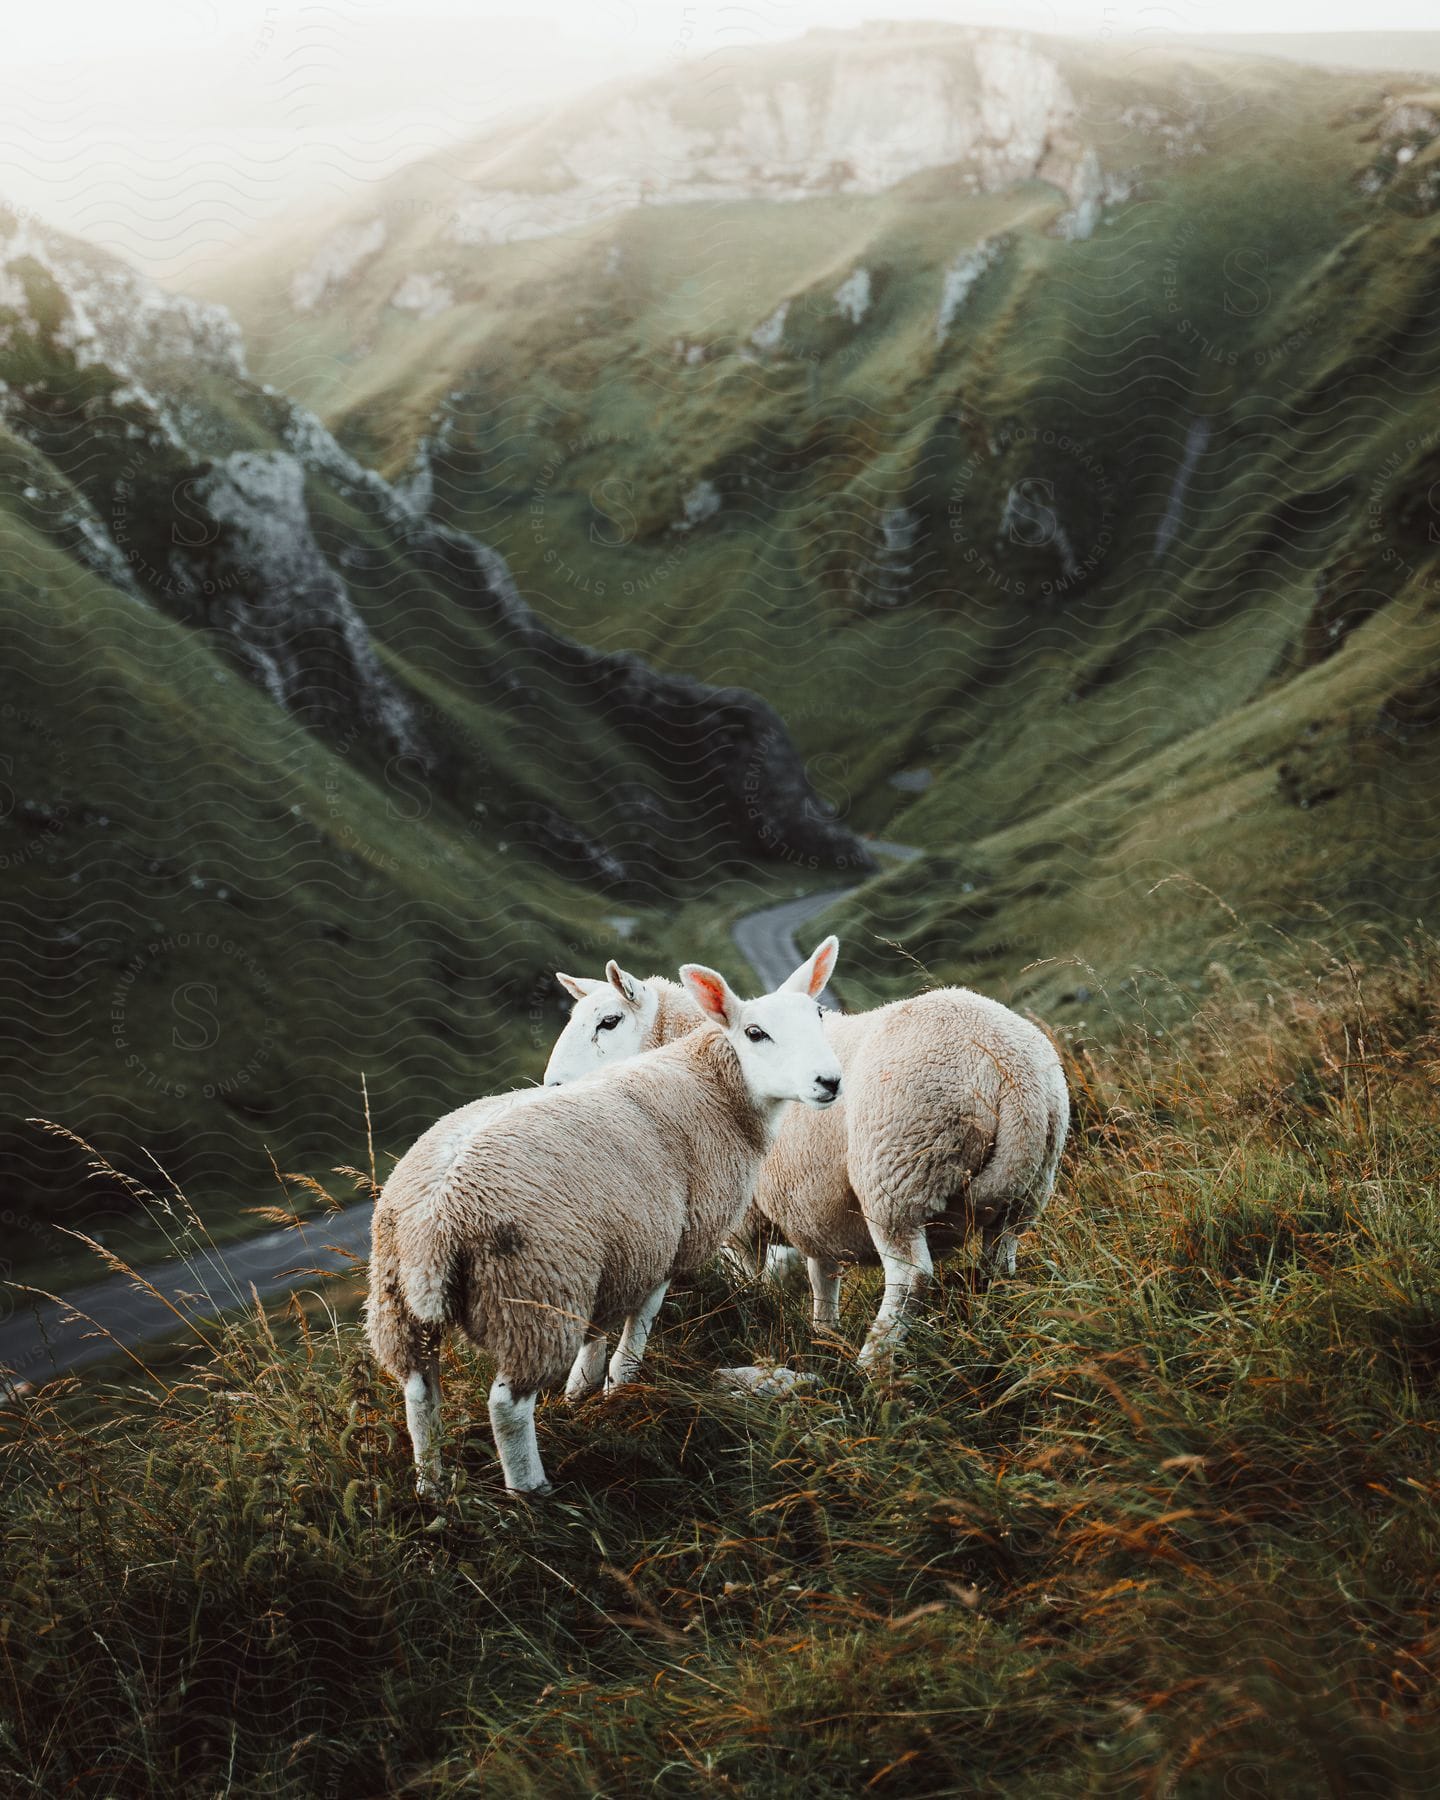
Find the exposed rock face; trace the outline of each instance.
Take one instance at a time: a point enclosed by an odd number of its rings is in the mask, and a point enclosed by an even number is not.
[[[1370,197],[1382,196],[1397,208],[1422,217],[1440,208],[1440,115],[1427,100],[1408,96],[1388,105],[1370,135],[1379,146],[1372,162],[1358,177],[1359,190]]]
[[[177,563],[209,562],[222,550],[224,566],[237,573],[238,585],[221,591],[215,607],[244,664],[272,697],[301,721],[320,730],[341,731],[358,725],[393,751],[419,755],[420,743],[411,705],[382,671],[371,637],[346,588],[315,542],[305,501],[305,471],[296,456],[283,452],[235,452],[194,485],[195,497],[224,533],[215,543],[175,552]]]
[[[871,303],[872,283],[870,272],[865,267],[857,267],[836,289],[833,297],[837,310],[854,325],[861,323]]]
[[[1103,172],[1098,157],[1093,149],[1086,149],[1075,166],[1069,185],[1072,206],[1055,222],[1055,234],[1070,241],[1086,241],[1092,236],[1106,209],[1120,204],[1129,198],[1132,190],[1129,182],[1116,174]]]
[[[769,316],[754,328],[750,335],[750,342],[756,349],[769,353],[777,352],[782,345],[789,304],[788,300],[781,302]]]
[[[722,496],[715,483],[707,479],[699,482],[687,493],[682,502],[682,517],[675,522],[674,529],[687,531],[705,523],[720,512],[722,504]]]
[[[387,669],[355,598],[368,570],[380,589],[428,570],[484,617],[495,652],[494,684],[525,730],[525,705],[537,703],[537,755],[553,756],[569,710],[580,709],[617,743],[627,772],[603,817],[580,823],[541,801],[515,799],[506,824],[571,874],[608,883],[648,880],[674,844],[708,833],[715,848],[864,866],[866,854],[816,797],[780,719],[755,696],[658,673],[633,656],[601,656],[548,630],[520,597],[502,559],[478,541],[429,521],[432,469],[424,456],[400,489],[345,451],[313,413],[248,379],[238,330],[225,310],[172,297],[110,259],[26,221],[0,215],[0,418],[23,442],[23,495],[33,520],[84,565],[134,598],[176,612],[186,623],[222,632],[242,670],[305,727],[379,754],[408,756],[461,797],[484,779],[512,780],[521,772],[460,767],[431,739],[414,698]],[[338,496],[368,521],[363,542],[330,520],[322,542],[311,514],[312,488]],[[367,235],[327,252],[316,295],[369,252]],[[697,492],[687,500],[685,524],[700,524],[718,508],[719,492]],[[21,348],[27,380],[6,386],[7,343]],[[671,818],[652,784],[687,796],[687,818]],[[437,296],[417,290],[410,297],[422,312]]]
[[[21,219],[2,245],[7,264],[27,255],[47,269],[65,290],[70,316],[57,335],[60,342],[72,349],[79,368],[103,363],[116,373],[138,381],[159,380],[183,367],[198,367],[239,381],[248,378],[240,329],[226,308],[170,294],[123,265]]]
[[[79,370],[103,367],[117,378],[112,404],[132,410],[175,447],[185,443],[195,422],[195,410],[174,387],[177,376],[193,384],[198,373],[240,383],[248,380],[242,337],[237,323],[224,307],[169,294],[117,260],[52,231],[0,204],[0,309],[16,316],[0,328],[0,356],[18,335],[36,339],[43,336]],[[58,301],[57,317],[31,299],[35,283],[24,278],[25,270],[44,272]]]
[[[548,137],[543,179],[517,159],[490,153],[459,202],[447,236],[461,246],[507,243],[570,232],[638,205],[752,199],[793,202],[822,193],[879,193],[924,170],[956,165],[968,191],[989,193],[1037,175],[1065,189],[1076,209],[1096,206],[1104,181],[1077,133],[1078,106],[1054,58],[1025,37],[976,32],[952,54],[936,55],[898,35],[892,45],[862,53],[839,39],[817,54],[803,76],[758,75],[754,87],[736,79],[721,104],[672,82],[646,82],[607,99],[602,118],[583,106],[562,117]]]
[[[420,438],[415,447],[408,470],[392,484],[392,492],[401,503],[419,518],[428,513],[435,500],[435,469],[437,457],[443,456],[453,433],[454,416],[443,412],[434,423],[434,429]]]
[[[945,272],[942,283],[941,300],[936,322],[936,343],[943,343],[956,317],[965,305],[970,293],[982,277],[1001,257],[1006,246],[1005,237],[984,238],[972,248],[961,253]]]
[[[882,513],[879,522],[879,541],[865,569],[862,590],[869,605],[892,608],[909,598],[921,522],[906,506],[892,506]]]
[[[386,240],[386,228],[383,220],[377,219],[342,225],[323,242],[312,261],[294,276],[291,286],[291,299],[297,311],[311,311],[382,248]]]
[[[450,309],[455,303],[454,293],[440,274],[415,271],[406,276],[391,296],[390,305],[397,310],[412,312],[422,319],[431,319]]]

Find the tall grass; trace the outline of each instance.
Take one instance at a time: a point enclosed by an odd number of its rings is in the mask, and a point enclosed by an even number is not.
[[[705,1278],[666,1313],[645,1384],[578,1408],[542,1407],[541,1442],[559,1493],[534,1508],[503,1501],[485,1420],[483,1368],[456,1352],[447,1367],[447,1457],[459,1487],[438,1515],[411,1498],[399,1397],[370,1368],[349,1301],[230,1324],[205,1356],[83,1393],[58,1383],[3,1414],[4,1619],[0,1647],[0,1779],[15,1794],[961,1795],[1376,1795],[1433,1793],[1440,1782],[1437,1461],[1440,1355],[1436,964],[1419,951],[1401,968],[1338,967],[1289,996],[1215,1000],[1185,1037],[1069,1049],[1077,1122],[1056,1202],[1023,1248],[1020,1275],[977,1297],[959,1268],[944,1278],[890,1389],[867,1389],[846,1350],[812,1347],[799,1300]],[[747,1402],[711,1392],[709,1369],[769,1354],[817,1371],[818,1387],[787,1402]],[[848,1279],[846,1336],[858,1344],[875,1277]]]

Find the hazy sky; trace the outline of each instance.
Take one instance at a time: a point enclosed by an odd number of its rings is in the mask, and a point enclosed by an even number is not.
[[[878,18],[971,20],[1088,34],[1105,31],[1152,35],[1219,31],[1434,30],[1438,16],[1435,0],[1172,0],[1167,5],[1138,0],[1022,0],[1014,6],[947,4],[942,0],[754,0],[748,5],[715,0],[545,0],[533,8],[502,0],[427,0],[423,12],[470,22],[522,22],[653,54],[783,38],[817,26],[847,26]],[[420,9],[391,0],[151,0],[34,0],[6,10],[5,57],[12,66],[116,51],[220,49],[237,37],[253,45],[308,18],[338,35],[383,19],[405,20]]]
[[[0,71],[0,197],[118,253],[176,287],[199,287],[251,239],[259,221],[293,208],[309,221],[349,205],[358,185],[487,130],[506,131],[545,105],[629,72],[679,70],[745,47],[882,18],[992,24],[1066,34],[1119,50],[1183,35],[1244,31],[1433,30],[1439,0],[1020,0],[1013,4],[918,0],[541,0],[532,12],[507,0],[306,0],[20,0],[7,8]]]

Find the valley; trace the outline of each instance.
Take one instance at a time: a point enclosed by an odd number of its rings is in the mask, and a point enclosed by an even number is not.
[[[1318,936],[1352,950],[1379,921],[1429,917],[1437,884],[1438,441],[1431,416],[1440,379],[1440,112],[1428,78],[1291,66],[1200,49],[1108,57],[1066,40],[901,26],[736,55],[706,82],[676,76],[573,105],[518,142],[483,141],[380,183],[320,245],[279,240],[229,288],[262,367],[318,405],[343,442],[504,553],[524,596],[558,629],[762,693],[786,719],[822,790],[850,824],[924,846],[925,861],[882,880],[834,917],[858,943],[860,994],[899,992],[913,967],[880,940],[902,941],[936,978],[971,980],[1064,1021],[1084,1014],[1083,987],[1178,1018],[1238,919],[1251,937],[1217,958],[1234,975],[1259,967],[1277,944]],[[829,151],[842,129],[861,147],[841,163]]]
[[[811,868],[868,869],[869,855],[813,790],[779,716],[752,695],[653,669],[632,654],[595,651],[545,625],[520,597],[502,557],[461,530],[439,524],[340,446],[312,412],[250,375],[239,331],[224,309],[172,298],[109,258],[14,214],[0,215],[0,571],[4,668],[0,894],[6,925],[0,999],[13,1026],[4,1046],[0,1157],[12,1226],[6,1272],[43,1273],[89,1252],[57,1242],[55,1225],[77,1225],[112,1250],[153,1255],[184,1224],[174,1185],[227,1199],[206,1209],[224,1238],[252,1229],[251,1208],[283,1170],[322,1174],[350,1160],[357,1125],[389,1145],[418,1129],[437,1102],[534,1076],[562,1017],[553,969],[618,949],[617,912],[661,921],[690,898],[739,882],[782,840]],[[102,1146],[123,1179],[86,1182],[87,1151],[70,1133]]]
[[[8,666],[0,899],[13,921],[0,989],[23,1029],[4,1070],[17,1102],[0,1135],[20,1228],[16,1266],[51,1266],[55,1209],[129,1251],[157,1252],[124,1191],[84,1185],[84,1152],[25,1119],[59,1119],[162,1194],[169,1179],[223,1196],[221,1237],[243,1235],[267,1161],[314,1176],[350,1162],[366,1112],[385,1155],[454,1099],[536,1074],[560,1016],[555,967],[666,966],[707,940],[723,964],[734,917],[817,888],[853,889],[814,923],[846,936],[845,1001],[864,1005],[932,979],[972,983],[1082,1036],[1145,1022],[1169,1031],[1227,986],[1286,979],[1315,950],[1361,961],[1433,920],[1440,879],[1440,434],[1440,99],[1425,76],[1299,66],[1193,46],[1109,56],[1079,42],[930,26],[827,33],[596,91],[515,133],[450,148],[356,193],[349,211],[280,228],[194,298],[175,296],[22,213],[7,214],[0,255]],[[916,846],[914,861],[876,869],[874,837]]]
[[[1152,7],[1075,35],[887,21],[794,34],[806,8],[591,7],[433,19],[393,6],[175,10],[135,5],[48,69],[22,61],[64,18],[18,17],[11,85],[18,193],[0,197],[0,1640],[0,1787],[16,1794],[335,1796],[1140,1797],[1431,1795],[1440,1761],[1440,1188],[1440,36],[1331,11],[1303,35],[1176,36]],[[832,930],[842,946],[787,993],[649,1066],[614,1064],[676,1021],[659,998],[571,980],[709,962],[744,995],[781,980]],[[748,1205],[810,1256],[815,1291],[706,1258]],[[429,1134],[457,1106],[539,1080],[576,989],[585,996],[556,1074],[611,1057],[611,1076]],[[950,982],[1010,1004],[945,998],[827,1027],[812,1000],[858,1010]],[[768,1139],[782,1097],[834,1100],[830,1132]]]

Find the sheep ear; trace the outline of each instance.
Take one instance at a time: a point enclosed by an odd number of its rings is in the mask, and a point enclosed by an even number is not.
[[[591,978],[575,977],[557,970],[555,978],[562,988],[578,1001],[604,986],[603,982]]]
[[[833,972],[838,953],[838,939],[831,935],[812,953],[811,957],[784,982],[780,991],[807,994],[813,998],[823,991]]]
[[[699,1005],[704,1015],[728,1027],[734,1023],[741,1003],[721,974],[702,965],[686,964],[680,970],[681,981]]]
[[[606,976],[610,984],[628,1005],[638,1008],[641,1003],[644,990],[643,982],[624,971],[612,958],[606,965]]]

